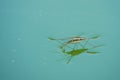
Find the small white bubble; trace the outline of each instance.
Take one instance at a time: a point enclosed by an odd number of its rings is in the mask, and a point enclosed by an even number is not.
[[[18,41],[23,40],[21,38],[17,38]]]
[[[47,59],[47,57],[43,57],[43,60],[46,61]]]
[[[39,14],[39,16],[42,16],[42,14]]]
[[[46,62],[41,63],[44,65],[45,65],[48,63]]]
[[[22,32],[23,35],[25,32]]]
[[[13,49],[10,51],[15,52],[16,52],[16,49]]]
[[[11,62],[14,63],[16,62],[15,59],[12,59]]]

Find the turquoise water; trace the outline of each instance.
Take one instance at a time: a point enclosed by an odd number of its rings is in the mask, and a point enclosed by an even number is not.
[[[119,33],[120,25],[120,9],[119,0],[1,0],[0,3],[0,80],[120,80],[120,53],[119,49],[120,47],[119,43],[120,39],[120,31]],[[63,58],[56,52],[58,43],[52,42],[47,39],[51,36],[62,37],[66,37],[76,35],[82,33],[80,32],[89,33],[101,34],[101,39],[98,40],[105,45],[99,49],[102,53],[94,55],[83,54],[73,59],[70,64],[66,64],[64,60],[56,61]]]

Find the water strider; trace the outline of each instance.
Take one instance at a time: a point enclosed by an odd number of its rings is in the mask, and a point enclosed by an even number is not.
[[[91,38],[77,36],[68,38],[57,39],[50,37],[47,39],[52,40],[58,41],[61,45],[59,48],[60,48],[61,52],[65,54],[66,56],[67,54],[67,64],[70,63],[71,59],[75,56],[79,55],[83,53],[95,54],[99,52],[94,51],[94,49],[101,46],[102,45],[94,46],[89,43],[89,40],[91,39],[95,39],[99,38],[99,35],[98,35],[91,37]],[[82,43],[82,41],[85,41],[83,46],[82,44],[80,48],[76,45],[80,45],[78,44]],[[64,41],[62,40],[67,40],[67,41],[62,43],[62,42],[59,41]],[[92,46],[93,47],[87,47],[88,44]],[[72,46],[68,44],[73,44],[74,46],[70,47]],[[75,47],[76,46],[78,47]]]

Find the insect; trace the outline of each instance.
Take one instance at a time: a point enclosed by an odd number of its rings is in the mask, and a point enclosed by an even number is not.
[[[67,40],[67,42],[64,42],[62,46],[63,47],[67,46],[69,44],[73,44],[78,43],[84,40],[86,40],[86,38],[84,37],[74,36],[76,37],[71,37],[67,38],[57,39],[50,37],[48,38],[51,40],[55,40],[60,41]]]
[[[98,53],[100,53],[93,50],[94,49],[101,46],[102,45],[94,46],[93,44],[89,43],[89,40],[94,39],[100,38],[99,37],[99,35],[95,35],[95,36],[89,38],[85,37],[78,36],[72,37],[67,38],[57,39],[51,37],[47,38],[50,40],[54,40],[60,43],[62,45],[59,47],[61,51],[65,56],[66,54],[67,60],[66,64],[67,62],[67,64],[70,63],[71,59],[76,56],[81,54],[84,53],[94,54]],[[63,41],[66,40],[65,42],[60,42]],[[84,40],[84,44],[80,44],[83,43]],[[72,43],[73,46],[71,46]],[[78,46],[79,44],[80,46],[81,47]],[[91,46],[86,46],[89,45]],[[91,51],[92,50],[94,51]]]

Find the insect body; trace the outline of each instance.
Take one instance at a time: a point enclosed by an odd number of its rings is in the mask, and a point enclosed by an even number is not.
[[[84,40],[86,40],[86,38],[82,37],[73,37],[72,39],[64,43],[62,46],[63,47],[67,46],[69,44],[75,44],[80,42]]]
[[[66,43],[65,41],[61,47],[64,47],[68,45],[69,44],[74,44],[78,43],[87,39],[88,38],[82,37],[77,36],[75,37],[66,38],[60,39],[56,39],[49,37],[50,40],[58,40],[56,41],[61,40],[68,40]]]
[[[81,41],[87,39],[83,37],[73,37],[72,39],[65,43],[68,44],[77,43]]]

